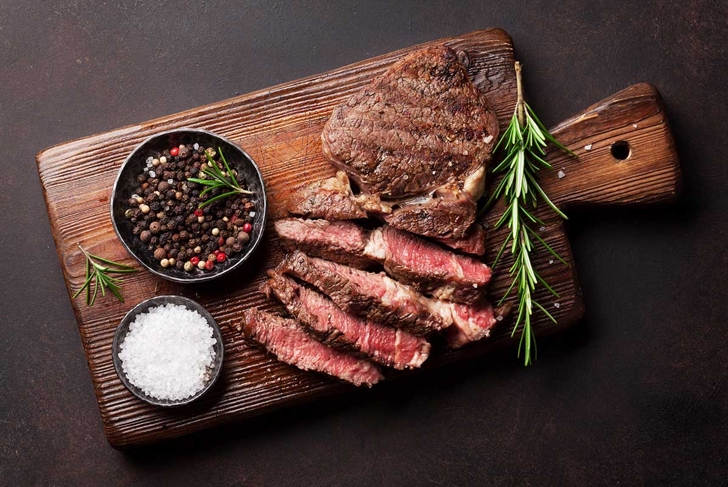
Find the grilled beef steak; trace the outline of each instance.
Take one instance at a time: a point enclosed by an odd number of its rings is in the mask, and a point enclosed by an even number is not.
[[[428,308],[425,297],[409,286],[401,284],[381,273],[370,273],[318,258],[308,256],[297,250],[285,258],[277,268],[280,272],[291,275],[314,286],[329,297],[342,309],[372,321],[405,329],[415,334],[424,334],[444,328],[446,324]]]
[[[370,214],[384,214],[391,213],[391,206],[381,201],[378,195],[372,194],[364,194],[354,195],[352,191],[348,177],[343,171],[338,171],[335,177],[328,178],[299,186],[289,198],[286,207],[289,213],[310,218],[323,218],[330,221],[339,220],[364,219]]]
[[[347,103],[334,110],[322,133],[323,153],[338,167],[348,173],[364,193],[376,194],[398,206],[387,219],[391,225],[426,236],[462,238],[475,220],[475,202],[483,194],[485,174],[485,162],[489,159],[498,134],[498,121],[486,98],[468,78],[466,70],[453,50],[444,46],[436,46],[412,53],[393,65],[389,70],[350,98]]]
[[[402,330],[361,319],[342,310],[326,297],[297,283],[293,280],[274,271],[269,271],[269,279],[264,288],[264,292],[269,296],[273,294],[282,302],[289,312],[309,328],[312,333],[324,343],[333,347],[358,351],[380,364],[398,369],[417,368],[427,359],[431,345],[423,338],[415,336]]]
[[[363,385],[371,386],[384,378],[377,367],[369,361],[354,357],[346,353],[328,347],[315,339],[301,329],[299,324],[294,320],[266,313],[254,308],[248,310],[244,313],[242,331],[245,337],[258,343],[282,362],[295,366],[300,369],[321,372],[346,381],[358,386]]]
[[[487,265],[471,257],[456,254],[406,232],[387,226],[368,232],[352,222],[336,222],[323,224],[318,220],[284,219],[276,222],[276,230],[289,247],[301,250],[307,254],[325,258],[339,263],[365,268],[375,263],[382,264],[390,276],[436,298],[471,304],[481,300],[492,272]],[[335,235],[325,230],[335,225]]]

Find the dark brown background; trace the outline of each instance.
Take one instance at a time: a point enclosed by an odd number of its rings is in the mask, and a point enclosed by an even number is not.
[[[91,2],[64,0],[35,6],[0,2],[0,162],[5,185],[0,194],[0,249],[5,275],[0,291],[0,485],[508,485],[728,485],[728,363],[726,357],[728,302],[728,122],[726,118],[728,39],[728,9],[725,2],[583,2],[419,2],[206,2]],[[610,211],[572,214],[569,229],[587,306],[586,318],[576,330],[540,342],[537,365],[525,370],[510,350],[404,380],[126,454],[117,452],[106,443],[79,337],[55,253],[34,162],[34,153],[52,144],[163,115],[326,70],[415,43],[491,26],[502,26],[513,36],[517,57],[525,63],[526,90],[545,123],[553,124],[632,83],[647,80],[662,90],[684,170],[685,188],[679,204],[647,211]]]

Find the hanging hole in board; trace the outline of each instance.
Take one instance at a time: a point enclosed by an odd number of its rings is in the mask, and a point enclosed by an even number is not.
[[[625,141],[617,141],[612,144],[610,151],[613,157],[618,160],[621,161],[628,159],[631,155],[632,150],[630,144]]]

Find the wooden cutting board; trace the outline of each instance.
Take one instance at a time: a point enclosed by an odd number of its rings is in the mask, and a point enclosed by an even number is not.
[[[107,437],[113,447],[127,447],[175,437],[348,389],[352,386],[284,365],[244,342],[233,329],[243,310],[252,306],[275,309],[257,290],[266,271],[284,255],[270,227],[263,242],[251,260],[232,275],[205,285],[185,286],[161,280],[146,271],[129,276],[124,285],[125,304],[106,296],[89,309],[80,297],[72,301]],[[325,73],[199,108],[52,147],[36,156],[58,254],[70,295],[84,280],[84,260],[76,245],[81,242],[90,252],[135,265],[115,236],[109,217],[109,196],[118,169],[132,148],[156,132],[182,127],[199,127],[221,134],[245,148],[260,165],[269,192],[269,221],[284,215],[283,203],[291,188],[301,182],[331,175],[335,172],[321,154],[320,132],[332,109],[406,53],[428,45],[443,43],[468,53],[470,78],[487,94],[504,128],[512,113],[516,98],[513,48],[509,35],[501,29],[489,29],[408,48]],[[555,127],[554,134],[580,156],[577,160],[554,152],[549,157],[555,169],[542,175],[543,187],[563,209],[580,204],[646,204],[666,200],[676,195],[681,176],[667,119],[657,89],[642,84],[627,88]],[[159,294],[180,294],[193,298],[205,306],[222,326],[225,344],[225,361],[222,376],[211,392],[198,403],[177,409],[162,409],[150,406],[133,397],[120,383],[112,364],[111,347],[114,330],[125,313],[140,301]],[[561,297],[557,299],[540,292],[537,299],[552,311],[559,325],[551,325],[538,314],[534,325],[537,335],[552,333],[574,324],[584,313],[575,267],[552,263],[546,253],[537,255],[536,266]],[[497,326],[492,337],[458,351],[440,351],[426,363],[431,368],[513,343],[509,325]],[[544,239],[570,263],[573,257],[561,222],[546,214],[546,226],[540,231]],[[493,297],[500,297],[509,283],[506,270],[510,263],[507,259],[498,265],[490,292]],[[491,235],[491,252],[484,258],[490,263],[503,237],[502,232]],[[613,157],[613,149],[617,155],[630,153],[625,161]],[[497,207],[487,218],[492,223],[497,214]],[[389,374],[390,380],[408,373]]]

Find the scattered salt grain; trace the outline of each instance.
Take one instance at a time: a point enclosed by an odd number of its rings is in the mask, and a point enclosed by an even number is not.
[[[149,173],[150,177],[154,178],[155,176],[156,178],[156,172],[150,170]]]
[[[557,174],[558,178],[561,179],[565,177],[565,172],[563,170],[559,170]]]
[[[539,231],[543,232],[544,230],[545,232],[546,228],[545,226],[541,226],[539,229]]]
[[[161,400],[181,400],[189,397],[200,391],[210,379],[215,356],[213,347],[216,342],[212,328],[202,315],[181,305],[168,304],[151,308],[147,312],[139,314],[129,326],[129,330],[120,347],[119,357],[122,363],[122,369],[128,380],[148,395]]]
[[[553,258],[552,260],[551,258],[549,261],[549,264],[553,264],[554,262]]]
[[[555,302],[554,305],[554,307],[558,309],[561,306],[559,302]]]
[[[500,322],[501,321],[504,319],[502,315],[498,315],[497,317],[496,315],[496,320]]]
[[[592,149],[593,145],[593,144],[589,143],[591,144],[589,144],[585,146],[584,145],[584,149],[588,151]]]
[[[484,141],[486,144],[491,142],[493,140],[493,136],[491,135],[489,135],[484,138]]]
[[[476,283],[474,283],[472,284],[473,288],[477,289],[478,288],[478,284]]]
[[[256,213],[254,211],[250,211],[249,214],[249,215],[251,218],[255,217]]]
[[[197,143],[193,144],[193,148],[194,150],[198,150],[199,149],[199,145],[200,144]]]
[[[172,184],[174,183],[174,180],[171,178],[167,180],[167,183],[171,185]]]
[[[151,156],[146,159],[146,164],[148,165],[152,165],[152,162],[154,158]]]
[[[636,123],[632,125],[634,129],[638,128],[638,126]]]

